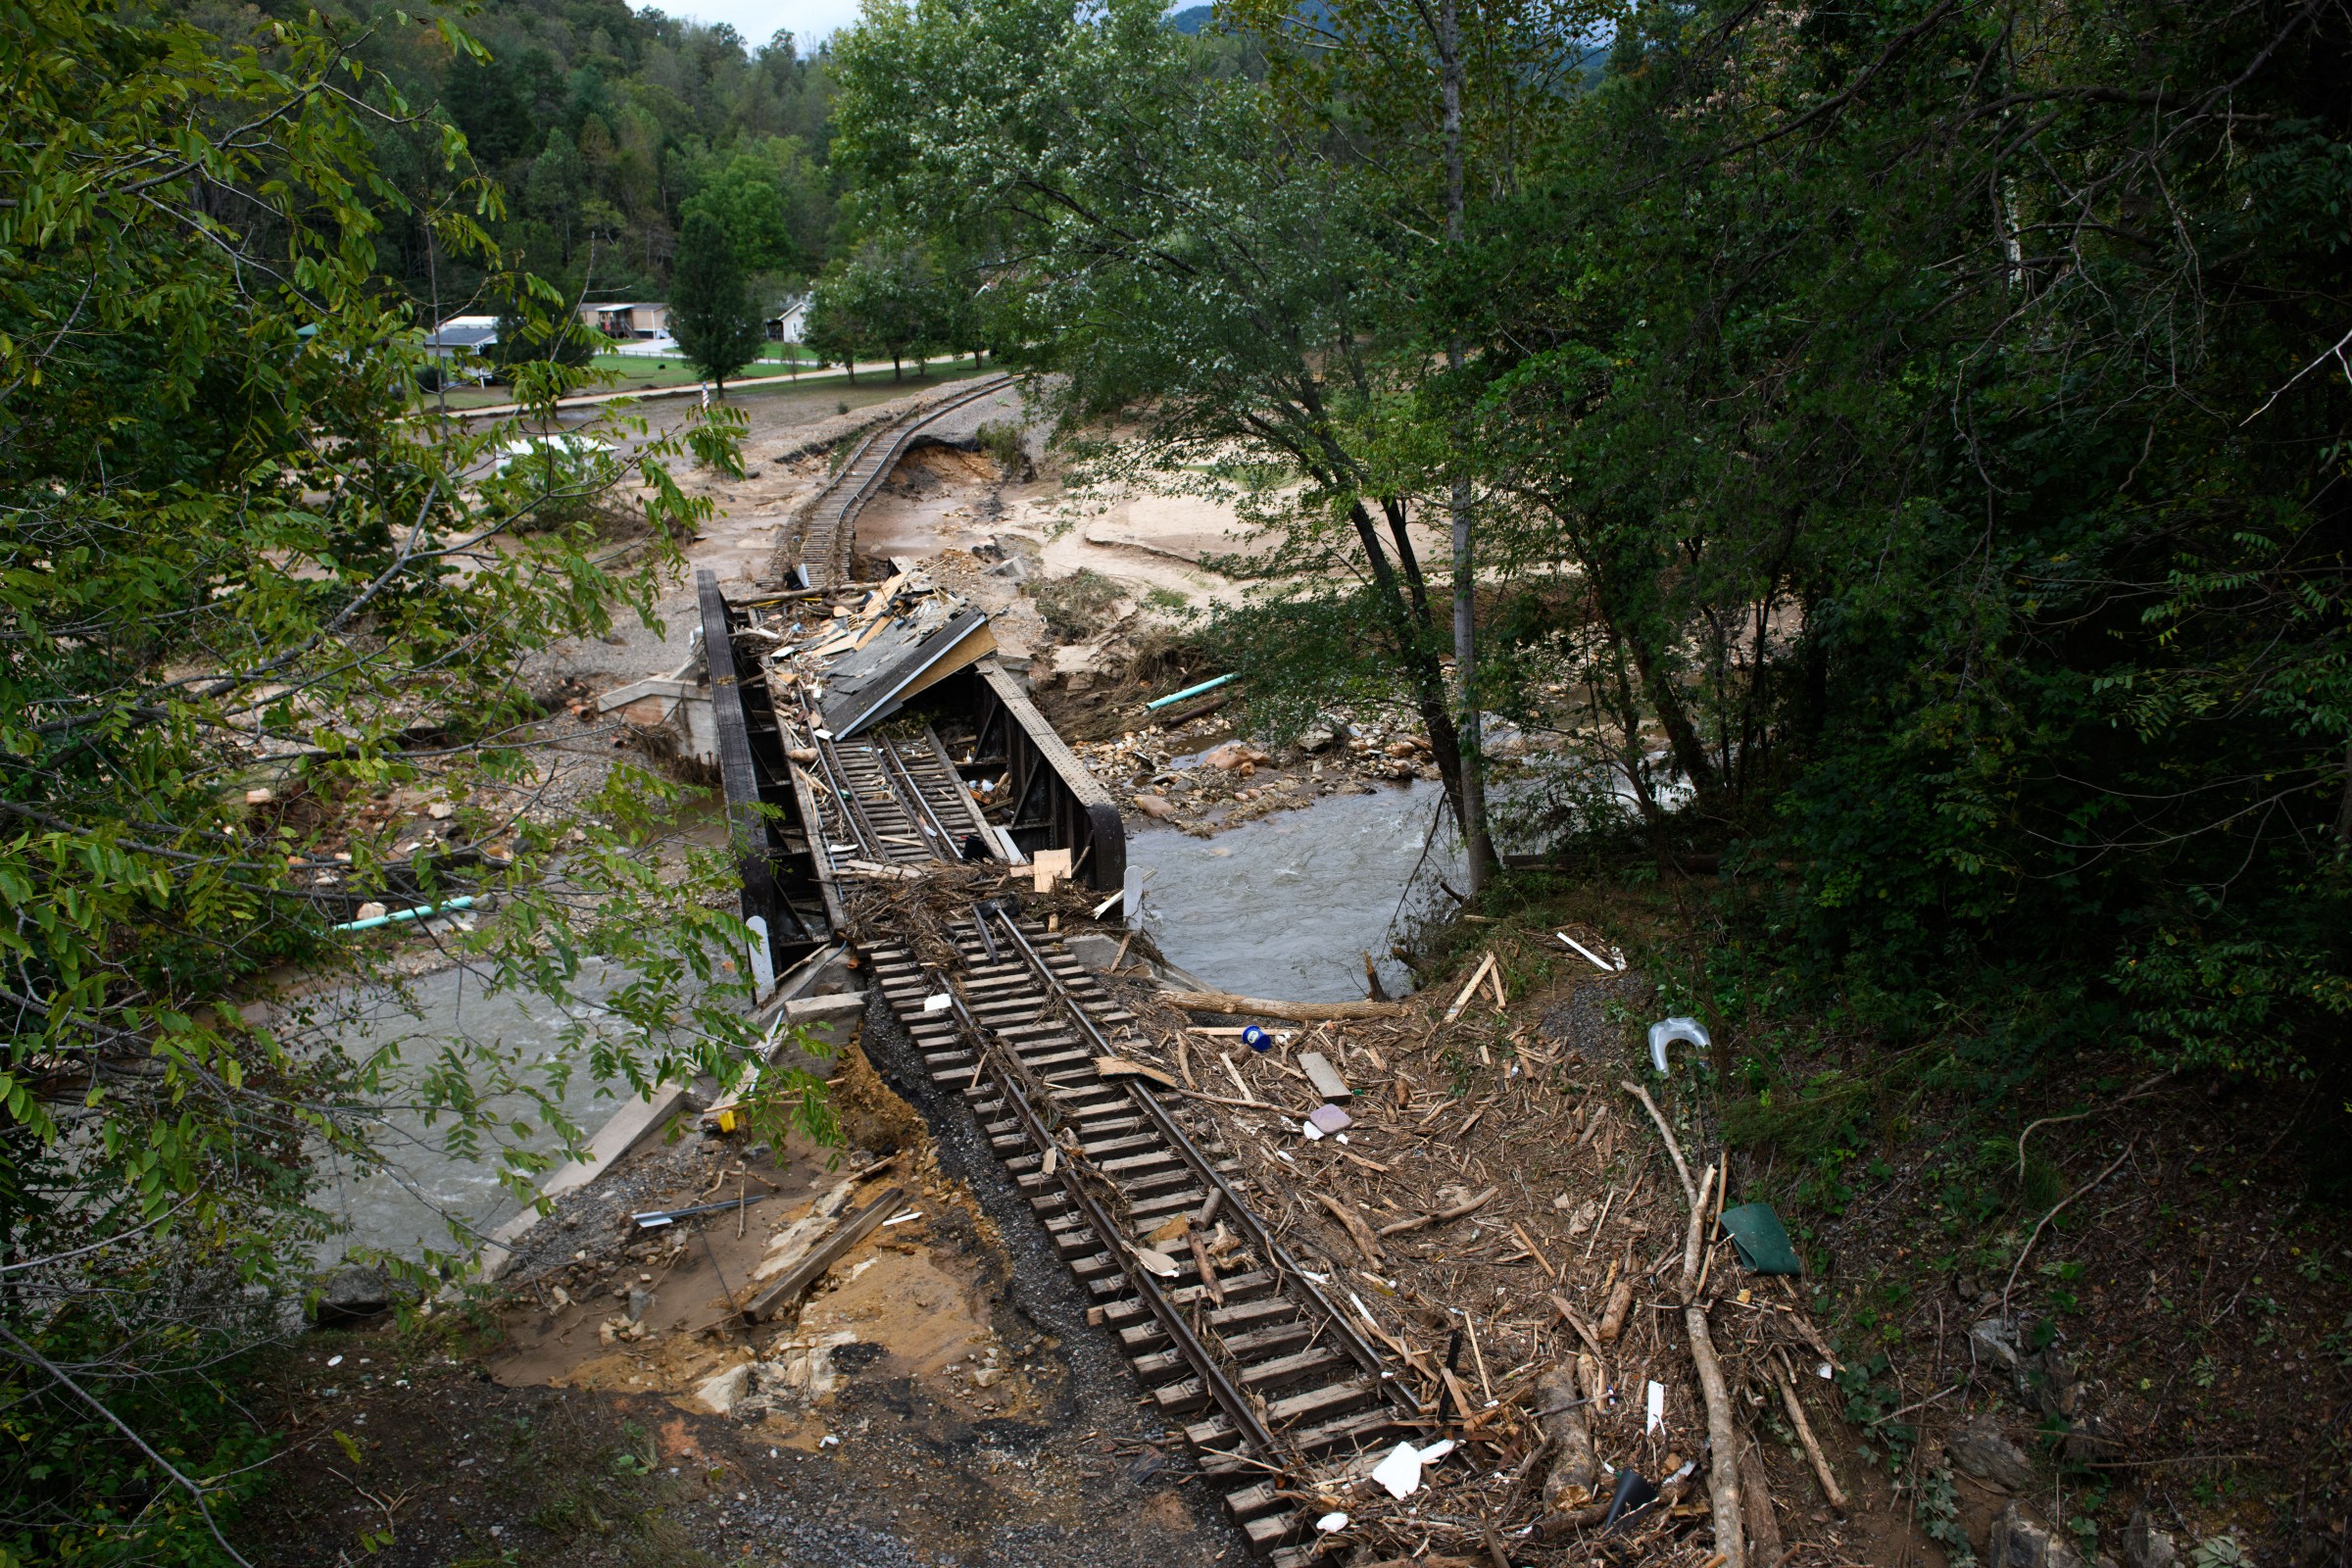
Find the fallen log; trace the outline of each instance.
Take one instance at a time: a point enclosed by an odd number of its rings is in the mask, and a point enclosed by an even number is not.
[[[1188,1011],[1262,1017],[1300,1022],[1350,1021],[1403,1016],[1408,1009],[1401,1004],[1373,1002],[1322,1003],[1277,1001],[1217,992],[1171,991],[1164,998],[1173,1005]]]
[[[1708,1477],[1716,1548],[1724,1568],[1745,1568],[1741,1497],[1739,1481],[1738,1433],[1733,1421],[1731,1399],[1712,1344],[1704,1304],[1693,1303],[1685,1308],[1685,1323],[1705,1404],[1711,1449]]]

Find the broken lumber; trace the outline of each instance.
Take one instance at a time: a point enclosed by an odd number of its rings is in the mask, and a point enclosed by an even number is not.
[[[846,1253],[875,1228],[905,1196],[905,1188],[895,1185],[844,1221],[832,1235],[766,1289],[758,1294],[741,1311],[746,1323],[758,1324],[816,1283]]]
[[[1170,1089],[1182,1090],[1182,1086],[1177,1078],[1156,1066],[1120,1057],[1106,1055],[1093,1058],[1093,1065],[1099,1076],[1106,1079],[1126,1077],[1141,1077]]]
[[[1444,1015],[1444,1023],[1449,1025],[1456,1020],[1495,963],[1494,955],[1490,950]]]
[[[1189,1011],[1273,1018],[1300,1022],[1349,1021],[1402,1016],[1407,1010],[1401,1004],[1366,1002],[1339,1003],[1290,1002],[1248,997],[1219,992],[1171,991],[1164,998],[1174,1006]]]
[[[1326,1102],[1337,1102],[1351,1098],[1353,1092],[1325,1055],[1318,1052],[1300,1053],[1298,1060],[1299,1069],[1304,1072],[1310,1084]]]
[[[1401,1234],[1465,1217],[1491,1201],[1499,1192],[1499,1187],[1491,1187],[1475,1197],[1445,1210],[1396,1222],[1380,1228],[1378,1235],[1384,1238]]]

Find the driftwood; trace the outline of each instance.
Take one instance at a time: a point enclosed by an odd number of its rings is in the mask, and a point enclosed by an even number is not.
[[[1681,1278],[1685,1324],[1706,1410],[1711,1450],[1708,1483],[1719,1568],[1745,1568],[1737,1435],[1730,1397],[1712,1343],[1704,1303],[1695,1299],[1700,1276],[1702,1242],[1717,1170],[1710,1164],[1702,1181],[1694,1185],[1685,1157],[1667,1120],[1647,1092],[1636,1083],[1621,1080],[1621,1087],[1639,1099],[1656,1125],[1682,1182],[1690,1208]]]
[[[1597,1329],[1598,1338],[1605,1343],[1614,1342],[1622,1331],[1634,1298],[1635,1281],[1630,1275],[1618,1282],[1607,1300],[1601,1321]]]
[[[1838,1485],[1825,1454],[1813,1433],[1791,1380],[1785,1376],[1779,1382],[1780,1391],[1788,1413],[1811,1463],[1826,1499],[1841,1513],[1848,1509],[1848,1499]]]
[[[1378,1002],[1321,1003],[1277,1001],[1217,992],[1170,991],[1163,996],[1170,1004],[1188,1011],[1273,1018],[1291,1021],[1315,1022],[1381,1019],[1402,1016],[1408,1011],[1402,1004]]]
[[[1702,1280],[1700,1269],[1703,1243],[1702,1238],[1707,1222],[1707,1201],[1715,1177],[1714,1167],[1709,1166],[1704,1173],[1690,1213],[1685,1246],[1682,1278],[1686,1300],[1693,1296]]]
[[[1341,1223],[1362,1253],[1366,1261],[1377,1268],[1383,1265],[1382,1252],[1369,1225],[1348,1206],[1321,1192],[1315,1192],[1310,1195],[1319,1202]]]
[[[1406,1233],[1438,1224],[1446,1223],[1466,1216],[1484,1206],[1499,1193],[1499,1187],[1491,1187],[1475,1197],[1445,1210],[1393,1223],[1380,1228],[1378,1235],[1384,1238]]]
[[[1664,1115],[1645,1089],[1631,1081],[1621,1081],[1620,1087],[1638,1098],[1649,1114],[1661,1135],[1681,1181],[1687,1200],[1695,1207],[1698,1201],[1697,1190],[1691,1179],[1688,1165],[1679,1145]]]
[[[1564,1363],[1544,1375],[1536,1386],[1540,1426],[1554,1455],[1543,1483],[1543,1504],[1546,1511],[1581,1508],[1594,1501],[1597,1491],[1597,1462],[1591,1434],[1589,1393],[1579,1392],[1598,1380],[1596,1365],[1591,1355],[1580,1355],[1575,1369]],[[1581,1376],[1586,1365],[1594,1365],[1593,1377],[1589,1380]]]
[[[1707,1411],[1710,1446],[1709,1488],[1715,1533],[1715,1550],[1723,1557],[1722,1568],[1745,1568],[1738,1455],[1739,1436],[1733,1422],[1731,1401],[1711,1341],[1704,1305],[1692,1304],[1685,1308],[1685,1322]]]
[[[1768,1479],[1759,1450],[1752,1438],[1740,1445],[1740,1470],[1743,1515],[1749,1568],[1775,1568],[1785,1549],[1771,1496]]]

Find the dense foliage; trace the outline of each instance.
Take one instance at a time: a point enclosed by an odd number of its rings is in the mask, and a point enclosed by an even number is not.
[[[707,211],[690,214],[681,241],[671,303],[671,329],[685,357],[724,394],[724,382],[757,356],[763,338],[762,317],[753,304],[740,260],[721,221]]]
[[[316,1253],[336,1231],[318,1190],[323,1169],[369,1170],[407,1138],[490,1161],[514,1195],[582,1136],[563,1114],[565,1076],[582,1068],[628,1091],[683,1072],[727,1074],[747,1028],[731,969],[747,933],[708,898],[731,875],[719,857],[659,867],[654,833],[674,786],[621,771],[579,819],[514,807],[533,771],[519,662],[560,639],[607,632],[615,609],[646,611],[678,538],[708,513],[670,482],[669,459],[733,465],[732,427],[716,420],[668,438],[610,418],[485,483],[494,456],[525,440],[519,420],[450,429],[415,410],[421,331],[379,245],[389,222],[427,226],[542,343],[561,345],[572,317],[545,282],[512,270],[469,214],[500,212],[494,189],[407,192],[375,159],[386,139],[432,133],[392,82],[352,66],[354,38],[248,13],[230,33],[81,0],[29,0],[0,16],[0,1559],[220,1561],[214,1507],[249,1486],[255,1440],[227,1387],[235,1355],[299,1319]],[[322,982],[382,983],[368,938],[335,929],[364,899],[429,904],[455,891],[497,899],[465,946],[473,983],[570,1007],[600,960],[599,1030],[566,1058],[470,1032],[418,1042],[333,1029],[324,998],[281,1024],[246,1009],[283,965]],[[455,808],[447,837],[410,845],[351,823],[348,809],[429,765]],[[581,374],[554,351],[514,368],[534,419]],[[623,571],[603,529],[615,517],[634,526],[642,564]],[[453,1224],[450,1247],[422,1266],[463,1261],[473,1240]],[[633,435],[628,471],[594,442]]]
[[[570,299],[664,299],[686,218],[706,212],[725,228],[763,307],[772,308],[823,262],[835,220],[835,195],[826,167],[830,94],[824,58],[804,56],[788,32],[752,46],[729,26],[701,24],[612,0],[490,0],[465,17],[473,48],[451,47],[428,10],[346,4],[321,8],[359,56],[416,110],[412,120],[368,126],[374,161],[401,189],[426,194],[465,176],[495,181],[507,199],[484,224],[510,265],[527,266]],[[479,256],[440,245],[417,214],[387,210],[379,241],[383,269],[428,309],[451,315],[475,299],[488,273]],[[243,7],[196,5],[188,13],[197,25],[233,37],[242,25]],[[454,168],[444,160],[446,130],[465,138]]]
[[[2352,786],[2343,589],[2352,274],[2352,18],[2341,5],[1901,0],[1785,9],[1720,3],[1634,5],[1604,14],[1521,5],[1232,5],[1219,13],[1247,55],[1173,33],[1149,6],[923,0],[879,8],[837,49],[838,161],[876,210],[1004,257],[1038,363],[1064,373],[1067,430],[1126,415],[1147,432],[1103,477],[1240,494],[1271,531],[1267,601],[1223,625],[1264,701],[1299,713],[1337,692],[1389,694],[1422,709],[1445,752],[1447,679],[1509,718],[1570,734],[1582,762],[1535,830],[1719,855],[1741,913],[1789,977],[1893,1023],[2034,1010],[2047,1039],[2123,1035],[2165,1061],[2300,1073],[2334,1061],[2352,993],[2345,922]],[[1447,516],[1467,516],[1482,641],[1473,671],[1451,664],[1414,559]]]

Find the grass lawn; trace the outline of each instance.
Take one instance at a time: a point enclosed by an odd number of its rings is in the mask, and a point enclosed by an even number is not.
[[[634,392],[695,384],[700,378],[689,363],[680,358],[653,359],[640,356],[599,355],[590,364],[601,379],[580,389],[582,393]],[[914,361],[908,360],[904,380],[895,384],[885,368],[878,373],[871,365],[861,368],[858,387],[897,385],[903,390],[958,374],[976,373],[967,360],[926,361],[922,376],[914,374]],[[484,408],[512,402],[512,389],[504,385],[451,387],[446,394],[446,406],[453,411]],[[767,356],[745,367],[736,379],[763,378],[788,374],[793,366],[783,357],[791,345],[767,345]],[[806,383],[848,382],[839,365],[817,371],[801,349],[799,381]],[[426,394],[421,400],[428,406],[439,406],[442,396]]]

